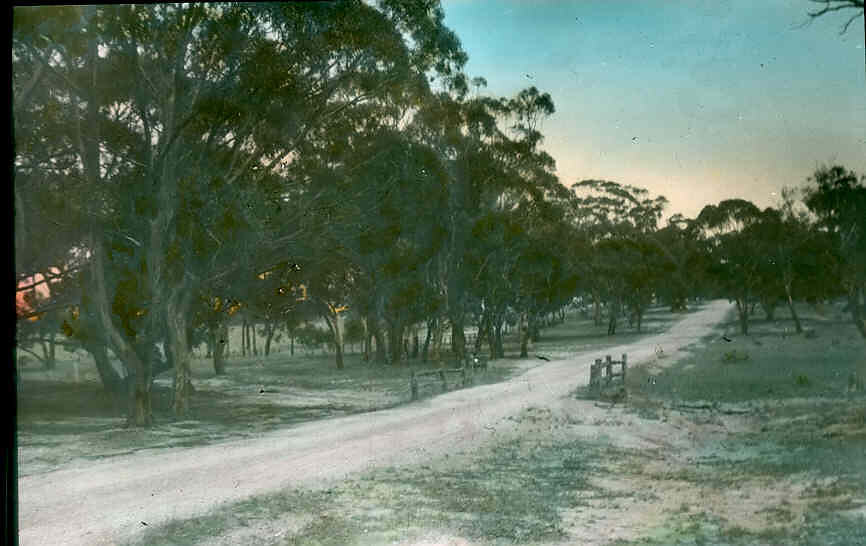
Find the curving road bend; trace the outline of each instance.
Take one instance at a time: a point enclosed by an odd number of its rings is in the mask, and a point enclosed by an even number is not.
[[[535,368],[507,382],[455,391],[422,402],[381,411],[309,423],[273,432],[254,440],[232,441],[187,449],[135,454],[106,460],[75,468],[19,478],[19,539],[21,545],[106,545],[129,541],[142,527],[142,520],[153,526],[175,518],[187,518],[202,514],[222,502],[233,502],[255,495],[301,486],[313,487],[374,466],[417,463],[435,455],[471,448],[491,437],[499,421],[526,408],[557,399],[588,382],[589,363],[603,355],[627,353],[631,362],[637,363],[653,357],[656,346],[662,346],[668,355],[707,336],[732,308],[725,301],[714,301],[679,321],[665,333],[604,350],[579,353]]]

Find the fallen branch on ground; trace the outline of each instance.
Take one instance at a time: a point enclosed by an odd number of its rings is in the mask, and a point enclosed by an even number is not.
[[[709,410],[728,415],[747,414],[755,412],[753,408],[721,407],[718,403],[700,402],[689,403],[685,402],[674,404],[673,409],[691,411],[702,411]]]

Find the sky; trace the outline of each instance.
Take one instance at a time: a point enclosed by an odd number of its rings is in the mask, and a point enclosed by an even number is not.
[[[831,14],[804,26],[811,4],[806,0],[442,0],[446,25],[455,31],[469,57],[465,70],[469,77],[483,76],[489,84],[482,94],[509,96],[532,85],[552,96],[557,112],[543,123],[544,149],[555,158],[560,180],[568,186],[583,179],[603,179],[643,187],[670,200],[665,216],[678,213],[694,218],[704,205],[735,197],[750,200],[760,207],[778,206],[782,186],[802,186],[819,165],[837,163],[866,175],[866,77],[862,18],[840,36],[846,14]]]

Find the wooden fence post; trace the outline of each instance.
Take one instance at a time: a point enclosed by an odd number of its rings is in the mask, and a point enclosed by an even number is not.
[[[610,384],[612,377],[612,367],[613,367],[611,355],[606,355],[606,360],[605,364],[606,370],[605,385]]]
[[[417,379],[415,375],[415,370],[411,371],[410,381],[411,397],[412,401],[416,401],[418,398],[418,386]]]
[[[599,386],[599,375],[601,370],[602,360],[600,359],[596,359],[594,364],[591,365],[590,376],[590,390],[597,390]]]
[[[623,386],[625,386],[627,369],[627,355],[623,353],[622,358],[622,378]]]

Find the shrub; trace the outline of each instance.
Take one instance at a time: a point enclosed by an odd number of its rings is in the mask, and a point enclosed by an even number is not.
[[[364,337],[364,327],[361,319],[353,318],[346,321],[344,338],[346,343],[357,343],[363,341]]]
[[[295,337],[300,343],[308,347],[318,347],[331,340],[331,335],[327,330],[319,328],[311,324],[305,324],[295,330]]]
[[[751,359],[747,351],[740,351],[734,350],[732,351],[728,351],[724,353],[722,358],[723,362],[729,363],[736,362],[745,361]]]

